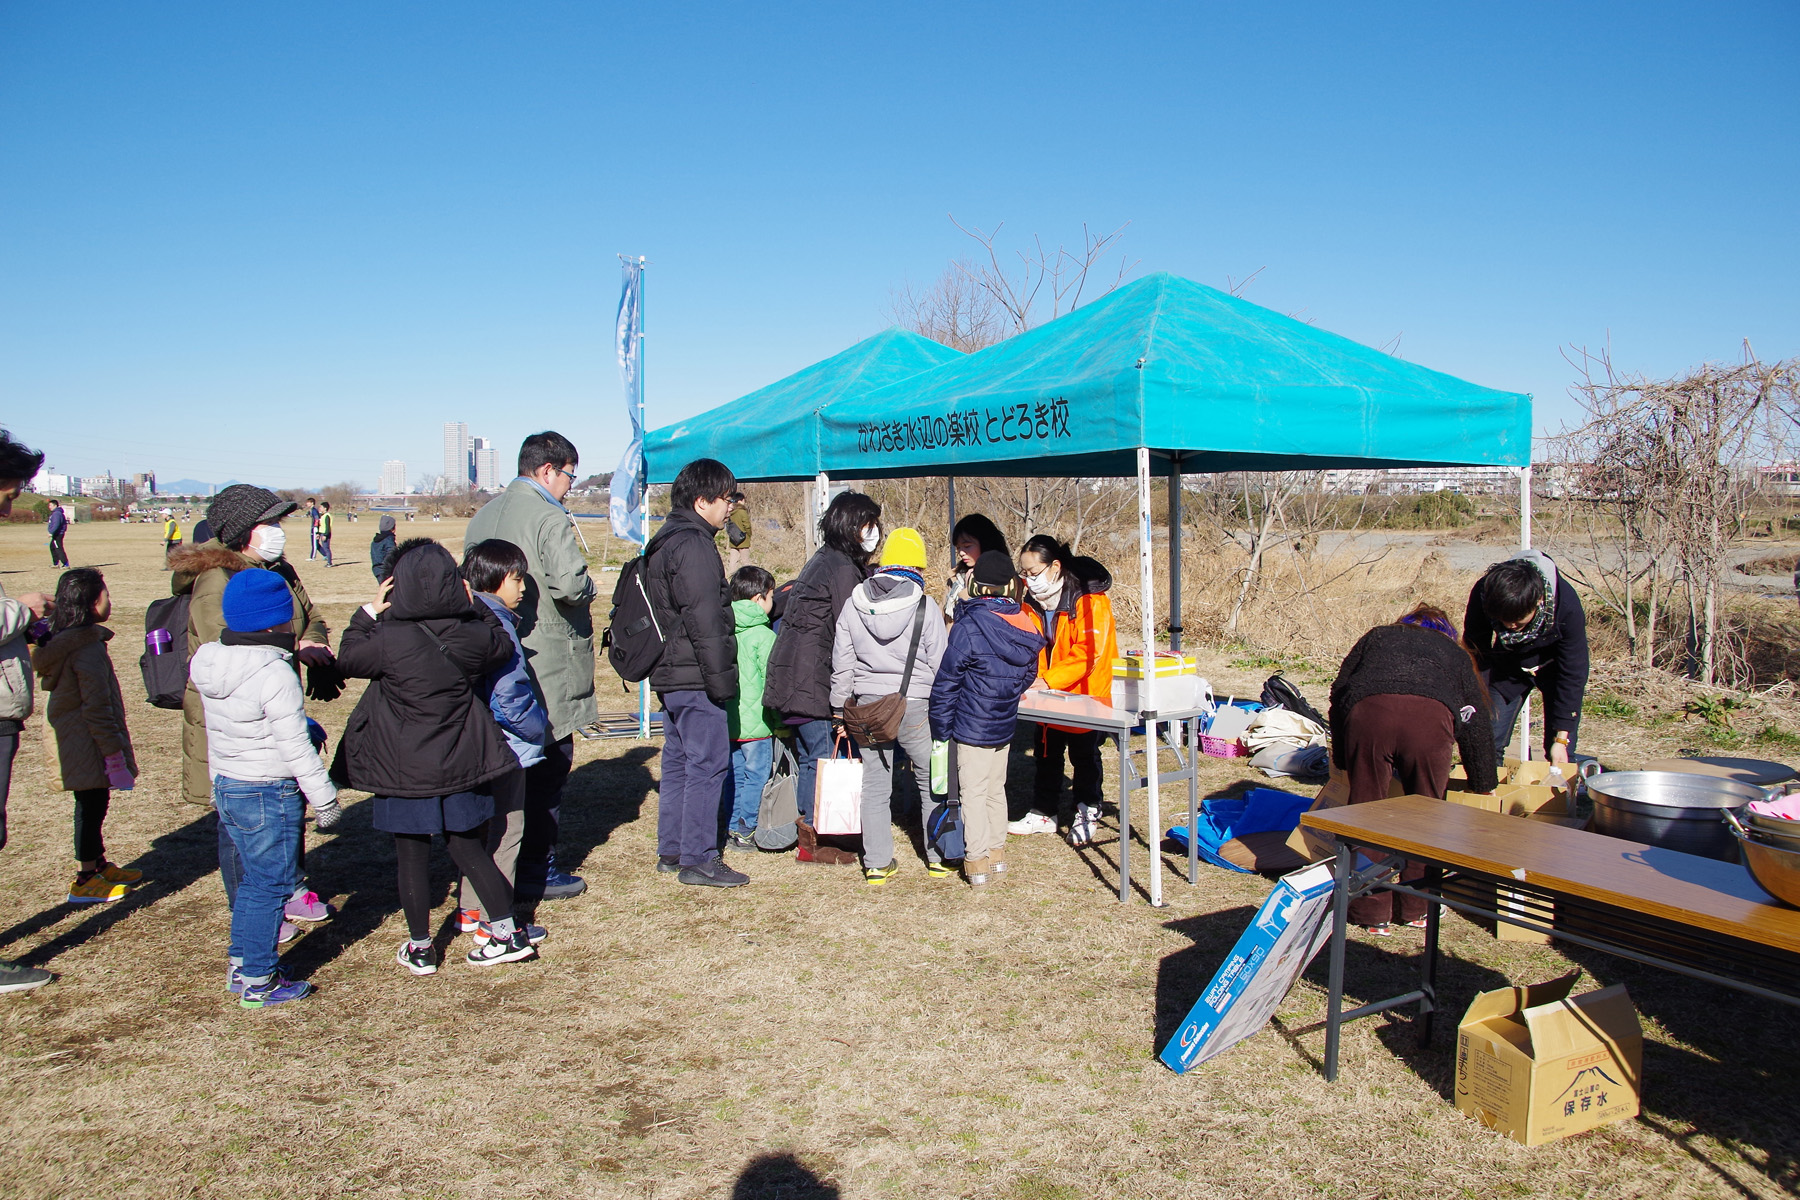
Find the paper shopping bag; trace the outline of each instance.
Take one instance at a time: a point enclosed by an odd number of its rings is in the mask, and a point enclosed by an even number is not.
[[[862,833],[861,816],[863,781],[863,762],[858,758],[838,757],[834,746],[834,757],[816,760],[816,785],[813,828],[821,835],[849,835]],[[838,744],[847,751],[847,742]]]

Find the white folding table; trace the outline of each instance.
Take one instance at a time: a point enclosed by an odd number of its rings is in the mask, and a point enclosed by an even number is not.
[[[1117,743],[1120,780],[1118,797],[1120,836],[1119,869],[1119,902],[1128,904],[1130,892],[1129,850],[1131,839],[1130,803],[1132,792],[1142,787],[1148,791],[1149,831],[1146,840],[1153,860],[1148,897],[1152,906],[1164,907],[1157,857],[1161,836],[1160,784],[1184,782],[1188,783],[1189,883],[1196,884],[1198,873],[1197,839],[1193,837],[1199,807],[1197,763],[1200,752],[1200,708],[1136,712],[1114,708],[1089,696],[1036,689],[1024,694],[1018,716],[1022,721],[1097,731],[1113,737]],[[1160,740],[1174,751],[1181,766],[1174,772],[1162,773],[1158,762],[1159,728],[1167,725],[1172,736]],[[1132,731],[1141,723],[1144,727],[1144,769],[1140,772],[1133,758]]]

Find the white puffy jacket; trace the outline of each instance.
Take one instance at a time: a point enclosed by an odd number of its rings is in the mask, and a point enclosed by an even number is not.
[[[33,619],[31,612],[23,603],[6,597],[4,589],[0,587],[0,720],[22,721],[31,714],[33,706],[33,673],[29,657],[29,648],[25,634]]]
[[[321,810],[335,804],[337,792],[307,734],[304,700],[297,674],[286,652],[267,646],[230,646],[210,641],[195,651],[189,675],[203,702],[210,772],[247,783],[295,778],[309,802]]]

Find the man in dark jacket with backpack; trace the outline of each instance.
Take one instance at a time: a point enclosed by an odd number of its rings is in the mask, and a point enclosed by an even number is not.
[[[701,886],[734,887],[749,882],[747,876],[726,866],[720,854],[721,815],[731,795],[731,754],[727,710],[738,689],[735,629],[726,577],[714,539],[729,515],[735,480],[729,468],[714,459],[699,459],[684,466],[673,481],[670,516],[646,546],[643,581],[664,645],[648,679],[664,707],[664,736],[658,824],[658,871],[678,873],[679,883]]]

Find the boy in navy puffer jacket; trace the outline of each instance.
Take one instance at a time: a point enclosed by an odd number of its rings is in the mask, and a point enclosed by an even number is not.
[[[1011,559],[992,550],[979,557],[972,574],[968,597],[959,603],[930,699],[929,716],[933,740],[953,742],[965,827],[964,875],[969,884],[980,887],[1005,870],[1007,752],[1016,726],[1019,701],[1038,675],[1038,654],[1046,643],[1035,622],[1010,595],[1016,581]]]

